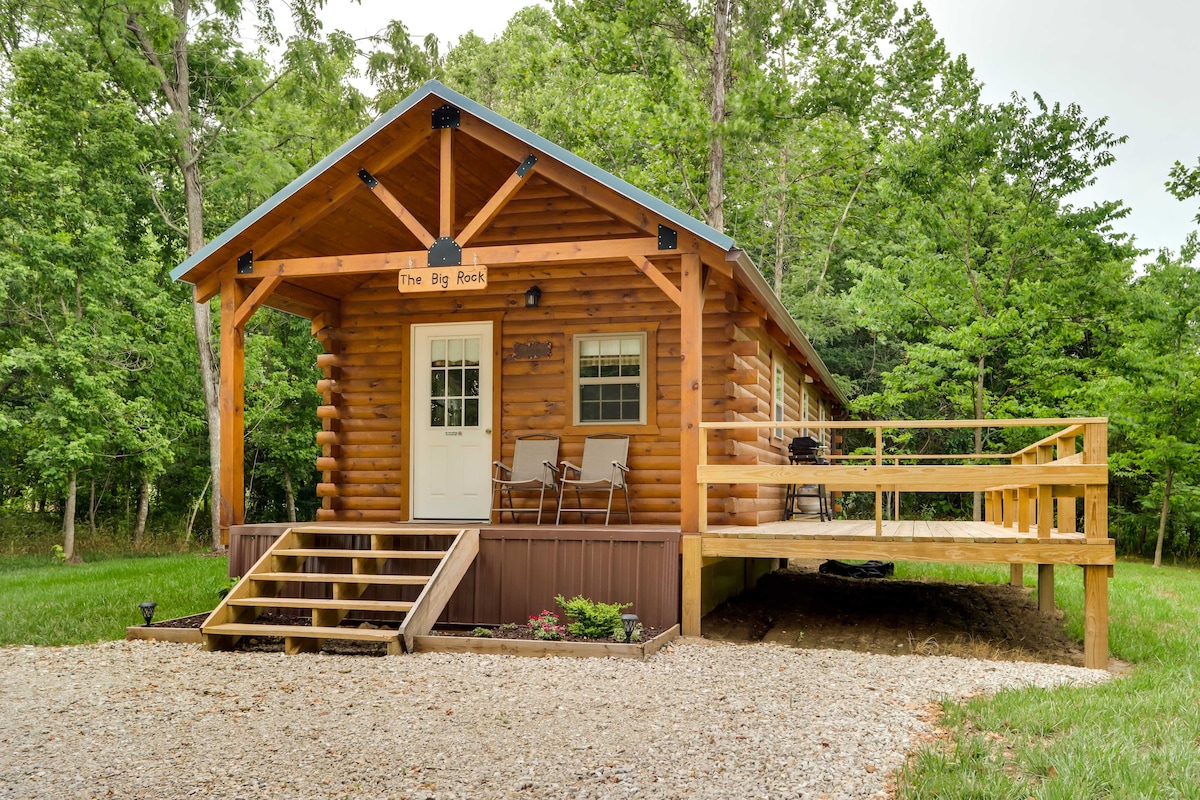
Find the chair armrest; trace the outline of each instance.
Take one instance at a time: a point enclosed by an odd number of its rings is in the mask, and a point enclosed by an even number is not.
[[[563,460],[561,464],[563,468],[563,474],[568,470],[574,471],[577,475],[581,474],[581,468],[573,463]]]
[[[556,475],[560,473],[560,469],[554,465],[551,461],[546,460],[542,462],[544,466],[550,470]]]
[[[503,470],[507,474],[511,474],[512,470],[500,461],[494,461],[493,466],[498,470]]]
[[[620,470],[623,474],[628,474],[630,470],[626,465],[620,462],[616,462],[612,462],[614,467]]]

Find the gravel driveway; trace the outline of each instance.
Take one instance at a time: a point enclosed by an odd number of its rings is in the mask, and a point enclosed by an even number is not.
[[[669,647],[650,661],[427,654],[401,657],[204,653],[196,646],[139,641],[73,647],[0,649],[0,798],[344,798],[867,798],[888,796],[893,773],[929,726],[925,720],[930,701],[1017,686],[1097,682],[1108,674],[1063,666],[932,657],[897,657],[774,646],[694,642]]]

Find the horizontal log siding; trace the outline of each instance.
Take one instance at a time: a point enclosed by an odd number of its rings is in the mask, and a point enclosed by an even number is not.
[[[735,356],[726,392],[732,400],[752,398],[755,402],[748,407],[735,402],[729,410],[728,421],[768,421],[773,419],[773,383],[775,362],[784,367],[784,414],[787,419],[801,419],[801,384],[805,379],[805,364],[766,331],[757,318],[737,297],[731,295],[728,304],[736,321],[741,322],[749,317],[752,324],[737,327],[734,339],[755,342],[758,353]],[[782,519],[786,487],[773,485],[747,485],[730,485],[724,501],[726,524],[753,525]],[[800,433],[799,429],[785,427],[782,438],[773,438],[773,427],[748,431],[731,447],[725,442],[730,454],[722,463],[745,465],[775,465],[787,463],[787,446],[790,439]],[[806,397],[810,419],[818,419],[821,390],[819,384],[807,383]],[[723,437],[734,433],[713,431]],[[721,485],[713,484],[710,489],[717,490]],[[710,515],[710,524],[717,524]]]
[[[525,267],[489,270],[489,289],[476,293],[399,295],[394,276],[371,278],[343,300],[339,326],[320,332],[327,354],[323,359],[325,401],[319,413],[324,429],[317,439],[322,445],[319,520],[374,521],[408,519],[409,423],[403,382],[407,376],[411,322],[466,321],[503,317],[496,329],[502,357],[494,372],[500,386],[500,405],[493,411],[500,458],[510,464],[516,437],[532,432],[562,435],[560,458],[580,463],[586,430],[565,431],[574,423],[567,393],[568,337],[594,326],[619,326],[601,330],[654,330],[656,372],[647,391],[654,394],[655,417],[643,432],[632,429],[629,462],[634,524],[677,524],[679,520],[680,338],[679,308],[631,263],[542,269]],[[736,335],[736,316],[727,309],[732,283],[716,274],[710,284],[704,319],[704,419],[715,422],[759,406],[755,396],[729,396],[728,385],[744,355],[758,352],[758,344]],[[733,522],[725,516],[730,501],[743,492],[739,487],[714,486],[708,501],[714,522]],[[710,463],[743,463],[729,445],[744,433],[734,432],[729,441],[717,436],[710,444]],[[549,340],[551,356],[535,360],[511,358],[514,344]],[[524,290],[536,283],[543,290],[539,308],[524,308]],[[678,265],[664,259],[657,266],[677,284]]]

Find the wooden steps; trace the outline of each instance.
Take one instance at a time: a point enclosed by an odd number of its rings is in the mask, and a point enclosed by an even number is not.
[[[479,529],[424,529],[382,525],[368,526],[297,525],[286,530],[252,567],[202,625],[205,650],[231,649],[242,636],[283,637],[287,654],[319,650],[328,639],[386,643],[389,654],[412,650],[415,637],[429,632],[478,552]],[[402,619],[387,620],[383,627],[355,627],[342,623],[350,612],[403,615]],[[312,620],[309,626],[261,618],[266,609],[293,609]]]
[[[422,586],[428,583],[430,575],[402,575],[355,573],[334,573],[266,572],[248,575],[249,580],[264,582],[274,581],[285,582],[384,585],[403,586]]]
[[[275,555],[285,557],[324,557],[328,558],[417,559],[441,560],[447,552],[443,550],[373,550],[362,548],[346,549],[302,548],[276,550]]]
[[[231,600],[230,605],[263,608],[300,608],[350,611],[354,610],[407,613],[414,606],[412,601],[386,601],[357,599],[353,600],[344,600],[279,597],[254,597]]]
[[[225,623],[206,627],[206,633],[231,636],[269,636],[291,638],[316,638],[364,641],[387,642],[396,638],[397,630],[385,628],[361,628],[340,626],[334,627],[324,627],[293,625],[264,625]]]

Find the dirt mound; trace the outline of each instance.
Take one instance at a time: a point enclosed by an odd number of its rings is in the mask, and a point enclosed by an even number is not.
[[[1064,631],[1061,611],[1049,616],[1038,612],[1036,598],[1027,588],[993,584],[960,585],[887,579],[858,580],[816,573],[816,566],[794,567],[764,576],[755,588],[725,603],[704,618],[702,626],[706,638],[729,641],[767,641],[804,648],[846,649],[869,653],[951,655],[1006,660],[1034,661],[1083,666],[1083,646]]]

